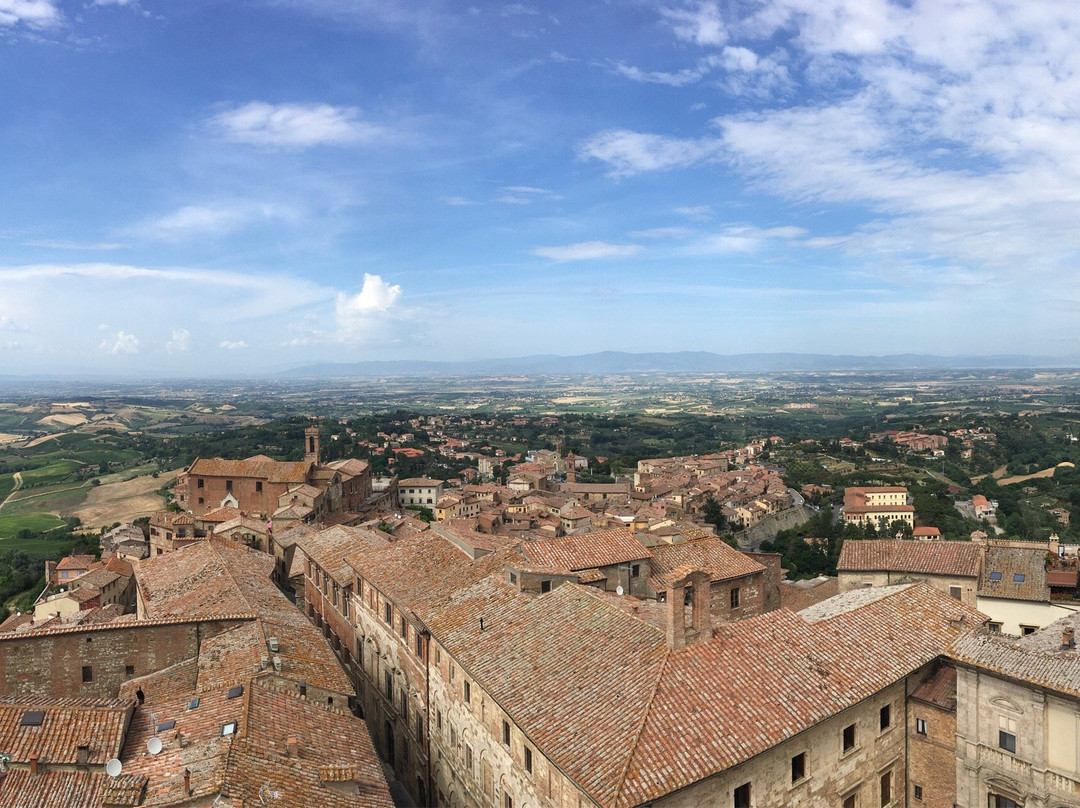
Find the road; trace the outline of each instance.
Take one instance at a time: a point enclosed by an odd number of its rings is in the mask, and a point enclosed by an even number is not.
[[[21,472],[15,472],[13,475],[13,479],[15,484],[12,490],[0,505],[0,510],[9,503],[8,502],[21,487],[22,483],[22,477]]]

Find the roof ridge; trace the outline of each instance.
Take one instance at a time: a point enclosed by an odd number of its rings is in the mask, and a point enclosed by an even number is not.
[[[665,672],[673,653],[669,646],[665,653],[649,698],[633,736],[633,742],[624,764],[619,773],[619,786],[615,796],[615,805],[619,807],[627,782],[626,776],[634,759],[640,745],[645,726],[649,717]]]

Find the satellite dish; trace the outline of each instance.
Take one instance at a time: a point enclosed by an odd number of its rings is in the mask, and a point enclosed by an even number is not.
[[[163,745],[161,740],[157,737],[153,737],[148,740],[146,745],[148,752],[152,755],[157,755],[162,751]]]
[[[618,585],[616,590],[616,594],[620,596],[624,595],[624,590],[622,586]]]
[[[108,761],[105,766],[106,772],[110,777],[118,777],[122,770],[122,763],[118,758],[113,758]]]

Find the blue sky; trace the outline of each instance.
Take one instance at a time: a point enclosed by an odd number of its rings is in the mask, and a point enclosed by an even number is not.
[[[408,358],[459,359],[604,350],[749,352],[1080,354],[1080,3],[821,0],[456,3],[398,0],[0,0],[0,373],[195,375],[269,371],[325,361]]]

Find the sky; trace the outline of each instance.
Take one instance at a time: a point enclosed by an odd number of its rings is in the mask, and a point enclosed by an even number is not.
[[[426,0],[0,0],[0,373],[177,377],[261,373],[325,362],[397,359],[457,360],[610,350],[661,351],[1080,355],[1080,3],[1024,0],[593,0],[457,3]]]

